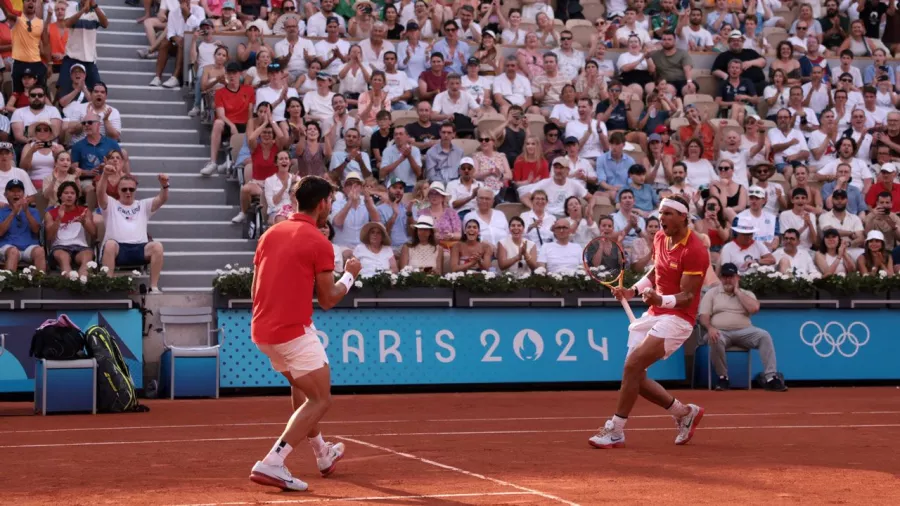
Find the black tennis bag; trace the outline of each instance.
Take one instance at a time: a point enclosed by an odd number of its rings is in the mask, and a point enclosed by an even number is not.
[[[84,334],[78,328],[62,325],[44,325],[35,332],[32,338],[29,355],[38,359],[55,360],[73,360],[89,358],[85,348],[86,343]]]
[[[106,329],[100,326],[95,325],[88,328],[85,335],[90,356],[96,359],[98,365],[97,376],[97,412],[142,412],[149,411],[148,407],[142,405],[138,402],[133,382],[128,368],[117,345]]]

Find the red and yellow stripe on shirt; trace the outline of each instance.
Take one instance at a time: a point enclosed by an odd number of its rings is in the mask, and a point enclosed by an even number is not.
[[[705,277],[710,264],[709,253],[702,241],[696,234],[689,230],[687,236],[681,241],[672,245],[670,240],[663,231],[659,231],[654,238],[653,247],[654,268],[656,291],[662,295],[675,295],[681,292],[681,280],[683,276],[696,276]],[[653,315],[674,314],[684,319],[692,325],[695,323],[697,312],[701,297],[702,281],[697,287],[696,292],[690,306],[683,308],[671,308],[651,307],[649,313]]]

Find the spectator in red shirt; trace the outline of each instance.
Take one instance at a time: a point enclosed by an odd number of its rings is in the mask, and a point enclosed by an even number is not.
[[[703,145],[703,158],[713,161],[717,151],[714,144],[715,137],[715,133],[711,126],[706,122],[700,110],[694,104],[685,105],[685,115],[690,125],[681,127],[677,132],[682,143],[686,144],[687,140],[696,137],[700,139]]]
[[[517,158],[514,164],[513,179],[517,184],[522,185],[532,184],[549,177],[549,165],[546,159],[541,156],[537,137],[529,136],[525,140],[523,153]]]
[[[242,85],[240,81],[242,69],[240,64],[236,62],[230,62],[226,67],[226,86],[216,91],[214,100],[215,104],[216,119],[213,124],[211,137],[210,160],[199,173],[204,176],[211,176],[218,168],[223,169],[226,167],[219,167],[216,162],[219,148],[223,137],[227,139],[232,135],[245,133],[251,107],[255,100],[255,91],[251,85]]]
[[[884,192],[892,194],[892,207],[891,212],[896,213],[900,213],[900,185],[893,182],[899,168],[893,163],[888,162],[881,165],[879,173],[879,180],[870,187],[868,192],[865,197],[866,203],[870,208],[875,209],[877,206],[878,195]]]
[[[248,125],[251,130],[247,137],[247,141],[251,154],[250,161],[243,167],[245,182],[240,193],[241,211],[232,219],[232,223],[242,223],[245,219],[253,198],[263,196],[265,180],[277,172],[275,161],[278,152],[288,147],[289,139],[277,124],[270,108],[259,108],[258,117],[248,121]],[[265,199],[261,199],[260,203],[265,213],[266,209]],[[252,105],[248,107],[248,115],[250,109]]]

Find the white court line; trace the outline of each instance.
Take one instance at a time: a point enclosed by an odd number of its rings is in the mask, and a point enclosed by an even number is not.
[[[188,424],[96,427],[20,430],[12,430],[0,431],[0,434],[72,432],[93,431],[136,430],[207,428],[260,426],[272,425],[283,426],[284,422],[258,422],[215,424]],[[577,420],[600,420],[604,416],[550,417],[513,417],[491,418],[462,418],[419,420],[410,419],[402,420],[370,420],[320,421],[319,423],[325,425],[384,424],[417,423],[493,422],[516,421],[554,421]],[[706,413],[704,417],[778,416],[827,415],[847,415],[900,414],[900,411],[859,411],[855,412],[821,412],[811,413],[789,412],[749,413]],[[659,418],[666,419],[672,416],[667,414],[658,415],[631,415],[629,419],[650,419]],[[200,239],[197,241],[209,241],[209,239]],[[188,241],[188,239],[178,239],[178,241]],[[245,239],[233,241],[248,241]]]
[[[158,444],[241,441],[270,440],[278,437],[278,433],[267,436],[179,439],[156,440],[120,441],[103,441],[91,442],[0,445],[1,449],[97,446],[139,444]],[[572,429],[497,430],[491,431],[465,431],[376,433],[341,435],[331,435],[330,437],[341,439],[345,439],[357,437],[396,437],[419,436],[436,436],[526,434],[589,433],[596,430],[596,426],[590,428]],[[838,424],[836,425],[765,425],[743,426],[704,426],[701,430],[752,430],[775,429],[787,430],[794,429],[875,428],[900,428],[900,424]],[[673,431],[672,426],[662,427],[636,428],[629,426],[628,431]]]
[[[579,506],[578,504],[561,498],[557,496],[495,478],[472,472],[463,469],[416,456],[412,454],[398,451],[356,439],[345,437],[337,437],[340,439],[410,459],[447,470],[512,488],[564,504],[571,506]]]
[[[424,499],[436,498],[434,499],[494,496],[537,495],[531,492],[520,491],[522,492],[467,493],[445,494],[411,495],[377,496],[334,498],[322,498],[308,499],[241,502],[208,503],[196,504],[183,504],[175,506],[230,506],[260,504],[296,504],[330,502],[373,501],[382,501]]]

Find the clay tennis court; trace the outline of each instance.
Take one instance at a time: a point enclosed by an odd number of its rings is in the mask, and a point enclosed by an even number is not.
[[[900,493],[900,390],[892,387],[873,388],[795,388],[784,394],[755,391],[675,391],[681,399],[703,405],[708,412],[692,443],[682,447],[674,446],[674,421],[661,410],[640,401],[629,422],[626,449],[593,450],[586,440],[613,410],[616,392],[572,392],[352,395],[335,396],[333,408],[322,427],[327,440],[343,440],[348,451],[332,477],[319,478],[311,450],[300,446],[287,461],[292,473],[310,484],[309,492],[285,493],[249,482],[249,468],[268,451],[290,413],[289,397],[224,398],[217,400],[149,400],[150,413],[117,415],[29,416],[30,404],[0,402],[0,459],[0,503],[22,505],[152,504],[161,505],[304,503],[433,505],[564,504],[897,504]]]

